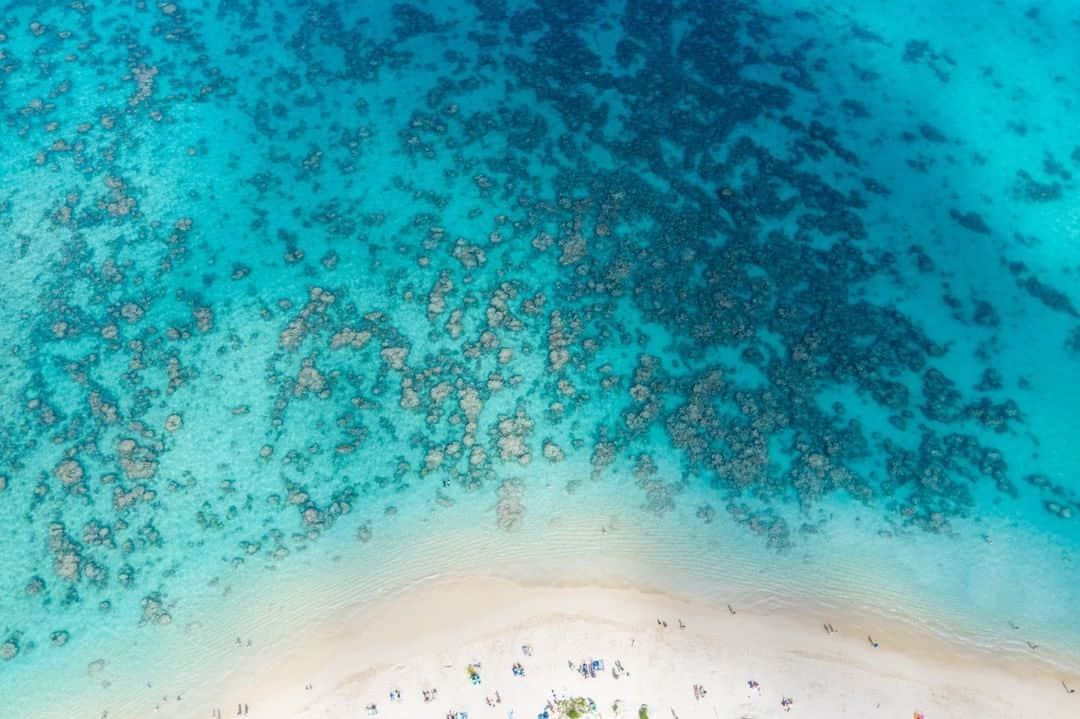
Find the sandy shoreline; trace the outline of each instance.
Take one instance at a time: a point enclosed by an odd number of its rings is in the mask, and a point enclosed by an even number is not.
[[[1060,682],[1080,687],[1080,676],[1064,674],[1034,652],[1028,660],[993,655],[957,646],[879,617],[832,609],[830,616],[758,613],[627,588],[531,585],[486,576],[432,579],[397,594],[327,616],[308,633],[251,655],[214,693],[214,706],[192,716],[233,716],[247,704],[249,716],[265,719],[368,716],[373,703],[380,717],[439,717],[466,711],[469,717],[535,718],[553,698],[580,696],[592,698],[601,717],[637,717],[640,705],[648,705],[648,717],[910,717],[919,710],[929,719],[948,717],[1076,717],[1080,711],[1080,692],[1069,695]],[[596,677],[583,677],[577,668],[596,658],[604,662]],[[469,664],[481,675],[479,685],[469,680]],[[521,663],[526,676],[514,676],[513,664]],[[422,693],[438,690],[433,700],[425,704]],[[704,686],[706,695],[695,698],[694,685]],[[616,660],[627,673],[613,677]],[[780,704],[785,697],[792,700],[789,712]]]

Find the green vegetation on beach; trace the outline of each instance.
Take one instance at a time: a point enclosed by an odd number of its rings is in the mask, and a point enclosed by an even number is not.
[[[555,707],[560,718],[573,719],[581,719],[593,715],[596,709],[596,704],[592,699],[585,697],[572,697],[558,700]]]

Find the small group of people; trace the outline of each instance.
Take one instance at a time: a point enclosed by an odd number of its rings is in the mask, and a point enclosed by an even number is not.
[[[785,712],[789,712],[794,704],[794,700],[791,697],[783,696],[780,703]],[[747,681],[747,683],[749,689],[757,692],[760,696],[761,692],[761,684],[755,680],[751,679]],[[702,694],[704,697],[704,689]]]
[[[668,624],[666,620],[657,617],[657,624],[663,628],[667,628]],[[678,621],[678,625],[680,629],[686,629],[686,625],[680,618],[676,621]]]
[[[430,690],[423,690],[422,693],[424,703],[430,703],[436,699],[438,690],[434,688]]]
[[[696,700],[700,700],[704,698],[707,694],[707,690],[702,685],[698,684],[694,684],[693,687],[694,696]]]
[[[247,716],[249,713],[249,705],[245,703],[240,705],[238,702],[236,716]],[[215,708],[212,713],[213,719],[223,719],[223,714],[219,708]],[[108,714],[103,714],[103,718]]]
[[[602,659],[585,660],[576,666],[572,660],[568,660],[568,666],[585,678],[596,678],[597,674],[604,671],[604,663]]]

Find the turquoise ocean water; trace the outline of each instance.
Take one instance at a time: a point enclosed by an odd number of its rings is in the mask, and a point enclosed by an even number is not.
[[[1031,640],[1064,664],[1080,655],[1080,195],[1080,77],[1080,10],[1071,2],[847,2],[459,0],[444,3],[74,2],[2,4],[0,16],[0,701],[11,716],[207,716],[212,699],[199,689],[336,609],[439,573],[491,572],[521,577],[620,581],[787,608],[810,602],[880,612],[989,651],[1022,653]]]

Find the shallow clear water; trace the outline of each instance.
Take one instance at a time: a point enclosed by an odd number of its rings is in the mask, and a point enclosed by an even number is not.
[[[890,613],[979,647],[1020,651],[1028,639],[1063,657],[1080,647],[1080,485],[1075,410],[1080,404],[1080,139],[1076,134],[1080,17],[1074,4],[797,2],[576,3],[480,1],[424,4],[283,2],[6,4],[0,14],[0,279],[0,403],[0,697],[32,716],[136,716],[238,664],[237,635],[270,643],[304,621],[437,572],[487,571],[551,577],[594,575],[783,605],[822,601]],[[165,711],[196,715],[195,695]]]

